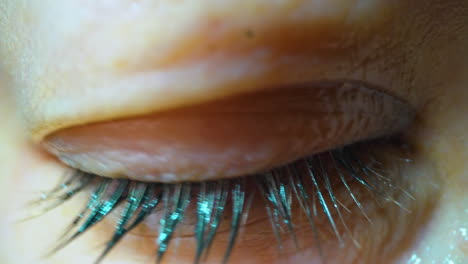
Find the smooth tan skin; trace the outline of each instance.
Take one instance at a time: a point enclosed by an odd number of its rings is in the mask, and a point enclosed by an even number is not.
[[[0,5],[0,34],[1,80],[0,109],[2,128],[0,132],[0,201],[2,212],[0,228],[0,262],[10,264],[35,263],[91,263],[99,252],[98,247],[111,235],[113,222],[102,224],[53,257],[38,259],[55,240],[86,199],[81,196],[45,216],[23,223],[13,223],[24,214],[24,204],[55,184],[65,170],[64,166],[33,145],[49,133],[64,127],[161,111],[212,100],[246,91],[259,90],[283,84],[322,79],[362,79],[383,87],[387,92],[407,100],[419,111],[418,119],[405,133],[416,150],[413,163],[403,170],[402,175],[409,183],[402,186],[414,194],[415,202],[399,196],[400,201],[410,210],[409,214],[388,202],[379,210],[373,201],[364,195],[367,211],[374,224],[369,225],[354,206],[347,222],[362,247],[356,248],[347,236],[345,247],[340,249],[336,238],[330,234],[324,221],[320,223],[324,252],[330,263],[464,263],[467,259],[467,150],[466,146],[468,125],[466,118],[468,98],[468,4],[464,0],[400,1],[279,1],[276,6],[269,1],[101,1],[15,1],[1,0]],[[282,257],[276,254],[276,243],[266,220],[261,218],[260,207],[254,207],[254,215],[260,214],[260,220],[245,228],[232,257],[232,263],[320,263],[310,230],[298,216],[299,237],[306,247],[300,252],[288,251]],[[126,238],[107,259],[106,263],[144,263],[152,261],[155,248],[154,228],[147,225]],[[192,263],[193,239],[179,239],[179,245],[165,259],[167,263]],[[220,235],[220,242],[212,249],[214,263],[223,255],[225,235]],[[162,21],[174,21],[169,31]]]

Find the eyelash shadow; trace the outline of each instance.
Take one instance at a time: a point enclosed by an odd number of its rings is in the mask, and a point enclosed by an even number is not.
[[[253,196],[246,191],[249,184],[254,186],[258,193],[262,196],[269,219],[280,250],[283,248],[284,229],[292,237],[296,248],[300,248],[292,219],[292,202],[297,202],[311,226],[319,255],[323,259],[323,251],[320,244],[316,219],[319,207],[325,217],[342,247],[344,242],[337,225],[342,225],[356,247],[360,247],[359,243],[354,239],[342,215],[341,208],[349,211],[336,197],[334,190],[337,184],[342,185],[367,221],[372,222],[352,189],[351,182],[355,182],[369,190],[376,198],[388,200],[406,210],[392,195],[393,191],[400,191],[412,198],[410,194],[397,186],[391,179],[385,177],[384,164],[368,146],[373,142],[354,144],[299,160],[287,165],[256,175],[245,177],[196,183],[187,183],[172,184],[139,182],[126,179],[110,179],[77,170],[65,177],[59,185],[43,195],[40,200],[33,202],[33,206],[42,206],[40,214],[54,209],[89,187],[94,188],[85,206],[73,220],[54,248],[46,256],[50,256],[66,246],[105,218],[117,207],[122,206],[123,210],[117,222],[114,233],[95,263],[100,263],[121,239],[129,232],[141,223],[158,208],[162,208],[163,215],[160,221],[159,241],[155,262],[160,263],[167,251],[175,231],[187,212],[190,203],[196,200],[196,220],[194,236],[197,242],[194,263],[198,264],[208,256],[224,214],[230,206],[231,210],[230,234],[223,261],[227,263],[235,244],[244,217],[248,212]]]

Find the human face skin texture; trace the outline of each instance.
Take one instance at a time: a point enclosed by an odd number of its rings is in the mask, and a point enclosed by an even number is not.
[[[468,58],[468,2],[463,0],[369,1],[261,1],[257,0],[245,1],[38,1],[0,0],[0,116],[2,123],[0,134],[0,263],[12,264],[35,263],[92,263],[100,253],[99,249],[111,235],[113,222],[105,221],[53,256],[43,257],[83,205],[85,194],[40,217],[21,223],[26,203],[56,184],[68,167],[45,151],[52,134],[60,139],[81,136],[74,127],[85,124],[118,124],[124,130],[134,125],[134,121],[143,116],[149,122],[156,122],[162,113],[173,113],[182,109],[187,113],[197,113],[199,105],[211,104],[253,92],[260,96],[271,89],[286,91],[280,96],[289,98],[288,89],[298,84],[309,83],[306,89],[316,92],[318,80],[359,80],[377,86],[379,90],[408,102],[417,114],[415,121],[403,131],[404,137],[414,149],[411,162],[400,173],[405,187],[415,199],[396,197],[409,212],[386,202],[379,209],[370,197],[362,196],[371,225],[354,208],[345,220],[361,247],[356,247],[348,237],[341,248],[337,238],[324,231],[321,235],[323,256],[317,253],[312,231],[298,215],[298,239],[306,246],[297,251],[288,249],[280,256],[268,219],[260,217],[243,227],[231,259],[231,263],[320,263],[325,259],[329,263],[466,263],[468,248],[467,154]],[[103,263],[146,263],[154,260],[157,236],[149,219],[143,226],[125,237]],[[164,259],[164,263],[192,263],[195,244],[190,236],[177,239]],[[220,243],[213,246],[208,263],[218,263],[225,251],[226,232],[219,235]],[[98,170],[91,160],[81,161],[78,157],[72,163]],[[92,136],[84,139],[84,150],[98,143]],[[185,145],[192,144],[182,132],[177,140]],[[348,142],[324,143],[322,149]],[[307,132],[286,134],[287,138],[295,138]],[[254,201],[251,214],[254,220],[258,213]],[[94,135],[101,133],[97,126],[89,125]],[[111,135],[115,142],[130,139]],[[243,100],[232,99],[232,105],[242,105]],[[122,176],[100,170],[109,177]],[[277,119],[272,119],[271,127],[278,127]],[[204,139],[195,142],[206,147]],[[338,117],[330,116],[322,124]],[[318,227],[325,229],[319,218]],[[251,120],[260,120],[252,113]]]

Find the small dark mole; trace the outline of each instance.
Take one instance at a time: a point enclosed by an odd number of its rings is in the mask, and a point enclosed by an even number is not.
[[[247,38],[251,38],[255,37],[255,33],[250,29],[246,29],[244,33]]]

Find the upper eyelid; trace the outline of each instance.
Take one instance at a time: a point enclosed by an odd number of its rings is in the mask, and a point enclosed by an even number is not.
[[[299,85],[294,88],[273,90],[263,93],[240,96],[192,107],[128,119],[117,120],[75,127],[57,132],[46,138],[43,143],[47,150],[72,167],[108,177],[127,178],[145,181],[160,181],[164,182],[193,181],[233,177],[243,174],[271,168],[311,154],[327,150],[336,146],[374,137],[391,134],[404,129],[412,120],[414,114],[412,108],[407,103],[359,82],[345,81],[331,81],[324,83]]]
[[[383,0],[356,6],[355,1],[342,1],[338,4],[304,1],[292,6],[287,3],[268,4],[262,1],[244,3],[246,7],[263,6],[262,16],[254,15],[259,9],[243,9],[239,3],[233,4],[229,2],[213,6],[215,11],[195,8],[200,16],[188,21],[180,20],[181,28],[197,25],[197,40],[185,41],[179,38],[159,49],[151,36],[159,36],[166,23],[156,23],[158,15],[165,15],[152,10],[175,5],[173,12],[185,11],[183,3],[166,3],[156,7],[149,3],[136,4],[134,8],[127,9],[129,2],[122,1],[103,8],[98,4],[80,5],[73,3],[41,8],[36,14],[37,25],[23,25],[30,29],[51,21],[41,18],[47,17],[48,12],[56,12],[62,8],[64,12],[56,14],[67,16],[65,20],[75,23],[72,31],[63,29],[68,24],[50,26],[44,35],[37,36],[31,33],[31,38],[40,37],[36,42],[43,43],[29,49],[37,59],[27,68],[23,69],[28,79],[22,85],[19,101],[35,141],[39,141],[46,135],[61,128],[93,122],[126,117],[212,100],[220,97],[271,86],[317,80],[326,72],[328,78],[356,78],[357,72],[344,77],[336,68],[344,62],[333,62],[334,53],[345,49],[354,50],[338,44],[328,48],[328,42],[355,43],[343,35],[352,34],[357,39],[368,39],[369,31],[362,32],[350,23],[365,23],[368,30],[370,26],[377,31],[384,19],[374,14],[382,12],[385,17],[390,15]],[[118,68],[125,64],[143,66],[153,57],[154,53],[166,54],[164,47],[182,43],[198,43],[203,48],[208,40],[213,40],[221,51],[229,46],[242,46],[243,41],[226,41],[204,36],[218,33],[217,25],[221,24],[223,29],[236,40],[238,30],[240,39],[245,40],[245,22],[252,20],[248,27],[257,34],[255,40],[247,40],[257,52],[247,52],[239,55],[216,58],[216,53],[209,48],[208,56],[214,54],[214,58],[201,58],[192,62],[194,68],[168,67],[154,67],[123,70]],[[102,23],[102,17],[122,17],[120,12],[127,14],[130,10],[137,13],[129,19],[138,21],[127,26],[123,20],[119,20],[129,29],[124,36],[120,35],[119,26],[112,23]],[[276,46],[285,56],[269,56],[269,50]],[[342,15],[353,14],[353,22],[341,23]],[[325,70],[304,73],[305,69],[321,68],[330,63]],[[140,18],[152,13],[152,18],[138,24]],[[58,40],[53,46],[47,42],[49,37]],[[88,20],[81,21],[80,14],[89,14]],[[328,21],[331,25],[324,29],[324,21]],[[331,50],[330,54],[324,55],[322,50]],[[43,74],[37,75],[36,68],[40,68]],[[277,69],[266,69],[274,63]],[[326,10],[326,15],[321,14],[318,10]],[[164,44],[169,37],[159,40]],[[292,30],[279,30],[283,26]],[[89,25],[84,30],[79,25]],[[120,45],[108,45],[110,41]],[[342,37],[347,41],[336,41]],[[176,23],[171,23],[171,31]],[[349,26],[355,30],[350,30],[345,27]],[[304,77],[310,74],[314,77]]]

